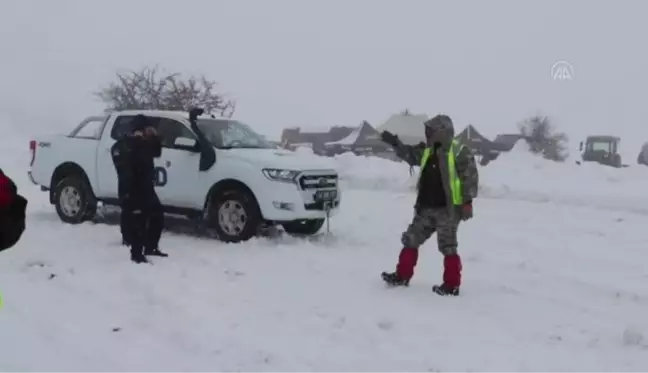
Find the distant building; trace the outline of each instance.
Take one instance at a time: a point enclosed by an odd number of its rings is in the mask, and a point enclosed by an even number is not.
[[[401,142],[407,145],[418,145],[426,142],[424,124],[430,117],[425,114],[414,114],[406,110],[400,113],[392,115],[379,127],[375,128],[365,121],[358,127],[342,126],[333,126],[327,130],[313,131],[302,131],[300,127],[286,128],[282,131],[281,146],[293,150],[299,147],[307,147],[312,148],[315,154],[331,156],[348,152],[352,152],[357,155],[373,155],[398,160],[392,147],[381,141],[380,134],[384,131],[388,131],[398,136]],[[524,137],[517,134],[499,134],[495,140],[490,140],[479,132],[473,125],[470,124],[459,133],[455,135],[456,139],[470,148],[478,158],[481,164],[485,165],[497,158],[500,153],[510,151],[517,141]]]
[[[473,125],[469,124],[464,130],[455,136],[455,139],[472,150],[474,155],[480,160],[480,164],[485,165],[498,157],[499,151],[496,150],[492,141],[481,134]]]
[[[352,152],[357,155],[380,155],[384,156],[393,152],[392,147],[381,140],[380,133],[367,122],[365,121],[347,136],[340,140],[326,143],[324,146],[327,155],[331,156],[348,152]]]
[[[354,131],[356,127],[337,126],[333,126],[326,132],[302,132],[300,127],[290,128],[286,128],[282,131],[281,142],[283,147],[289,148],[293,148],[297,146],[306,146],[311,147],[316,154],[321,154],[324,150],[324,145],[328,142],[332,142],[342,140]]]
[[[520,134],[498,134],[493,141],[493,145],[495,149],[501,152],[507,152],[513,149],[519,140],[525,139],[525,136]]]
[[[455,136],[455,139],[463,144],[468,146],[472,149],[476,151],[483,149],[491,149],[493,142],[489,139],[482,135],[473,125],[469,124],[465,129]]]

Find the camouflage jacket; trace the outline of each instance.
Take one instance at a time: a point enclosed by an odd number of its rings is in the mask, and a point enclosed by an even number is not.
[[[459,147],[455,147],[455,165],[458,176],[462,183],[462,198],[465,203],[471,203],[473,199],[477,197],[479,185],[479,178],[477,166],[472,152],[469,147],[459,145]],[[398,157],[405,161],[411,166],[420,166],[424,150],[426,149],[426,145],[422,143],[416,146],[406,145],[399,141],[393,146]],[[439,158],[439,166],[442,172],[442,177],[447,199],[448,197],[448,206],[452,206],[450,190],[450,183],[448,175],[447,152],[450,148],[447,143],[436,151]],[[418,190],[418,194],[426,191]]]

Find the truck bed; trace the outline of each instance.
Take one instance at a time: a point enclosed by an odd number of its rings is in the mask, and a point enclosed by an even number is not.
[[[51,187],[52,176],[57,168],[68,163],[74,163],[83,169],[89,177],[91,184],[96,178],[96,154],[99,140],[97,139],[78,137],[71,137],[68,135],[52,135],[54,136],[41,137],[31,141],[30,148],[32,148],[33,160],[29,172],[30,178],[32,182],[47,189]]]

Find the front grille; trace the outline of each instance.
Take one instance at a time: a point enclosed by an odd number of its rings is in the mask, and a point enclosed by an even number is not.
[[[323,211],[325,210],[324,206],[324,202],[320,201],[318,202],[317,202],[306,204],[304,206],[307,211]],[[334,201],[332,202],[331,203],[331,208],[335,208],[339,207],[339,205],[340,201]]]
[[[332,188],[337,187],[338,183],[338,175],[334,174],[328,174],[326,175],[303,175],[298,179],[299,185],[303,190],[309,189]]]

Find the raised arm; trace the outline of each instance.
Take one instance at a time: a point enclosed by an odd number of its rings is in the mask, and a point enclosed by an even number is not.
[[[381,132],[381,137],[382,141],[390,145],[395,149],[396,155],[411,166],[419,166],[421,161],[422,155],[426,145],[419,145],[413,146],[404,144],[399,140],[398,136],[391,133],[387,131]]]

